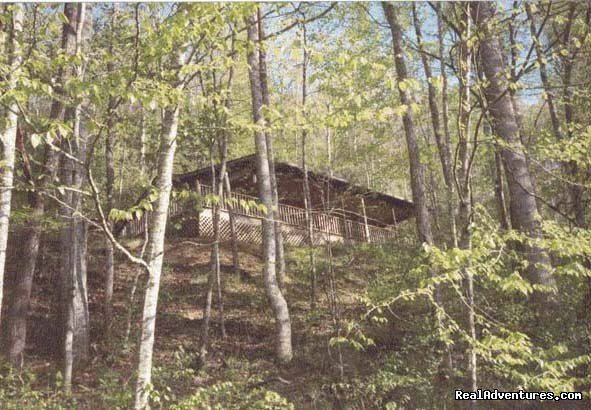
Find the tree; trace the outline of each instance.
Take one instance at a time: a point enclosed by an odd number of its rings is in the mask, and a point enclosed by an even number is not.
[[[413,21],[420,55],[423,68],[428,85],[428,98],[432,127],[438,150],[445,184],[447,189],[448,213],[450,221],[452,244],[457,244],[455,199],[454,196],[455,186],[453,176],[451,140],[449,130],[447,107],[447,77],[445,71],[445,61],[441,49],[438,57],[441,61],[442,97],[444,103],[443,118],[443,122],[441,119],[439,105],[437,97],[437,92],[429,58],[424,49],[421,26],[415,2],[412,6],[413,16]],[[443,30],[439,22],[438,33],[438,39],[440,47],[442,47],[443,39]],[[437,4],[438,12],[441,5]]]
[[[2,305],[4,281],[4,274],[8,236],[9,221],[11,212],[11,203],[14,175],[16,135],[17,137],[18,106],[14,94],[17,87],[17,81],[21,69],[22,55],[20,44],[20,37],[22,30],[23,10],[24,6],[21,4],[3,5],[3,11],[9,18],[10,25],[7,29],[10,38],[0,40],[0,47],[4,44],[3,51],[8,58],[8,68],[6,94],[6,99],[0,112],[0,141],[1,145],[0,158],[0,311]],[[0,36],[5,37],[4,33],[0,32]],[[2,318],[0,315],[0,325]]]
[[[176,148],[176,140],[180,109],[178,104],[165,108],[160,137],[160,146],[158,158],[158,174],[155,184],[158,194],[150,224],[147,249],[148,281],[146,287],[142,317],[142,328],[139,349],[138,375],[136,387],[135,402],[135,410],[142,410],[148,408],[149,388],[151,381],[152,360],[155,335],[156,316],[164,249],[164,243],[170,196],[172,185],[173,161]],[[183,65],[183,54],[179,51],[178,64]]]
[[[221,43],[220,39],[229,21],[223,18],[217,4],[208,6],[178,5],[174,13],[165,20],[166,34],[169,40],[166,47],[151,51],[156,53],[169,68],[166,76],[160,80],[160,85],[167,89],[166,93],[155,95],[163,105],[163,115],[160,136],[160,145],[158,157],[158,172],[154,185],[158,194],[150,221],[145,268],[148,272],[148,280],[144,299],[137,379],[135,397],[135,410],[143,410],[148,408],[151,385],[153,350],[156,326],[156,316],[162,269],[166,226],[168,217],[168,210],[172,186],[173,164],[176,150],[179,119],[184,93],[191,82],[200,72],[197,62],[203,61],[207,56],[211,56]],[[155,30],[150,33],[153,39],[161,39],[162,32]],[[216,57],[222,60],[227,55],[223,54]]]
[[[113,111],[115,107],[116,101],[116,97],[111,97],[108,102],[108,108],[107,131],[105,143],[105,158],[106,190],[106,210],[108,214],[114,207],[114,193],[115,175],[114,162],[115,120]],[[104,298],[104,319],[107,339],[109,337],[112,324],[112,302],[115,271],[114,264],[114,249],[113,245],[109,239],[105,237],[106,251],[105,271]],[[111,56],[114,50],[114,44],[115,28],[117,17],[117,7],[113,3],[111,14],[109,46]],[[107,73],[112,74],[115,68],[112,60],[107,63]],[[144,158],[140,158],[140,165],[142,174]]]
[[[263,275],[266,294],[275,314],[276,330],[276,357],[282,364],[291,361],[292,357],[291,326],[288,305],[277,283],[275,258],[276,254],[275,236],[273,210],[273,192],[271,182],[268,148],[264,131],[265,122],[263,112],[263,99],[258,52],[258,32],[257,27],[258,13],[256,12],[247,19],[248,29],[248,39],[253,48],[247,53],[248,70],[252,102],[253,120],[256,127],[255,138],[257,161],[257,179],[260,199],[266,209],[266,217],[262,219],[263,247],[263,258],[264,262]]]
[[[273,199],[273,215],[275,223],[276,260],[277,274],[277,281],[280,288],[284,290],[285,284],[286,267],[285,262],[282,225],[279,219],[279,211],[278,206],[279,202],[275,169],[275,165],[273,143],[273,137],[270,130],[270,121],[266,121],[268,126],[265,130],[265,135],[268,154],[270,176]],[[263,104],[267,111],[271,108],[267,72],[267,55],[264,42],[265,34],[264,23],[261,6],[256,13],[258,13],[259,59],[259,74],[261,85],[261,89]],[[262,115],[265,116],[264,110]]]
[[[82,208],[82,197],[80,192],[85,178],[84,162],[86,158],[86,137],[81,110],[82,102],[76,98],[74,104],[65,109],[64,122],[70,124],[72,131],[71,136],[61,134],[59,176],[63,191],[59,213],[63,226],[60,235],[61,258],[60,275],[61,298],[63,305],[60,317],[64,324],[64,391],[70,395],[73,368],[87,362],[89,353],[89,316],[87,286],[86,282],[87,226],[80,216]],[[67,20],[63,28],[62,46],[65,52],[71,56],[80,59],[82,55],[83,42],[87,41],[87,30],[91,27],[86,17],[91,15],[84,4],[75,4],[69,3],[64,6],[64,14]],[[72,76],[81,82],[83,74],[82,62],[74,63]]]
[[[503,142],[499,147],[505,169],[510,196],[509,204],[511,221],[514,228],[524,233],[530,239],[525,246],[525,256],[528,261],[527,275],[533,283],[545,285],[554,285],[555,281],[551,274],[550,260],[546,251],[536,244],[536,240],[542,237],[541,217],[537,209],[533,184],[526,160],[527,153],[521,142],[517,120],[505,77],[506,67],[501,50],[500,40],[493,29],[495,21],[496,8],[493,3],[475,3],[471,7],[472,16],[482,35],[480,43],[480,54],[481,66],[479,66],[489,83],[485,90],[488,107],[492,120],[492,127],[494,132]]]
[[[397,17],[397,12],[393,4],[383,1],[382,6],[391,32],[400,101],[404,108],[404,112],[402,117],[408,150],[408,155],[411,178],[411,183],[412,195],[415,208],[417,230],[420,242],[432,244],[433,240],[425,190],[424,170],[420,158],[420,148],[416,134],[413,116],[413,103],[410,88],[412,80],[409,76],[404,56],[405,55],[402,45],[402,35],[403,31]]]
[[[309,177],[307,155],[307,141],[308,133],[306,125],[302,126],[301,145],[301,161],[303,173],[303,183],[304,205],[307,240],[307,244],[310,248],[309,253],[311,281],[310,292],[310,303],[311,309],[315,309],[317,294],[317,278],[314,244],[314,233],[312,219],[312,207],[309,181]],[[309,60],[307,46],[307,34],[306,25],[302,23],[302,46],[303,50],[302,73],[302,100],[301,102],[303,118],[306,118],[306,107],[308,67]]]

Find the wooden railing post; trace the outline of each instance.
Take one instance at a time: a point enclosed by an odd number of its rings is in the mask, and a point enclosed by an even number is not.
[[[363,197],[361,197],[362,210],[363,212],[364,224],[365,232],[366,242],[371,242],[367,215],[366,212],[365,202]]]

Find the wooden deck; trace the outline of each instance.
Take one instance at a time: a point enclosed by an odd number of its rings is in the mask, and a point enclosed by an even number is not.
[[[347,218],[347,214],[341,209],[322,210],[314,209],[311,212],[311,221],[314,232],[314,241],[316,245],[330,241],[347,241],[381,243],[394,239],[396,234],[394,225],[385,228],[373,225],[369,219],[367,224]],[[233,192],[230,197],[224,197],[220,203],[220,235],[223,240],[231,240],[231,229],[230,218],[233,219],[237,240],[245,242],[262,243],[261,221],[266,216],[263,211],[254,205],[259,203],[258,198]],[[278,212],[285,243],[296,246],[305,245],[307,241],[305,210],[300,208],[284,204],[278,204]],[[212,205],[207,200],[203,210],[193,217],[187,218],[181,229],[183,236],[213,237]],[[123,236],[135,236],[143,233],[146,218],[150,213],[143,214],[142,219],[129,221],[122,233]],[[169,215],[172,220],[184,214],[184,205],[176,199],[172,199],[169,208]],[[211,198],[213,193],[211,186],[201,184],[199,194],[205,198]]]

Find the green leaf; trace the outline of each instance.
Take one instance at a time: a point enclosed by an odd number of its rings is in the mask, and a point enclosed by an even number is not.
[[[35,134],[31,134],[31,136],[30,141],[33,148],[36,149],[41,143],[43,138],[40,134],[34,133]]]

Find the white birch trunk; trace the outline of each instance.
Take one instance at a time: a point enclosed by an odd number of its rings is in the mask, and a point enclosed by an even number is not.
[[[18,108],[16,102],[12,101],[2,112],[5,124],[0,133],[1,148],[0,153],[0,311],[2,304],[4,275],[11,208],[12,188],[14,179],[15,148],[17,129],[17,112]],[[8,11],[9,5],[5,6],[5,12],[11,13],[12,29],[11,41],[6,42],[6,54],[10,56],[11,72],[8,76],[8,90],[15,90],[17,79],[22,58],[16,37],[22,32],[23,4],[11,4],[12,11]]]
[[[142,319],[142,330],[141,335],[138,368],[138,375],[135,398],[135,410],[147,409],[151,382],[152,361],[156,322],[156,316],[164,249],[165,234],[172,183],[173,168],[179,117],[179,106],[165,110],[162,127],[158,165],[158,176],[156,182],[156,187],[159,193],[152,216],[149,233],[148,254],[149,277],[146,289]]]
[[[288,305],[277,283],[276,270],[276,250],[273,211],[273,195],[268,157],[268,149],[264,132],[263,133],[264,119],[261,110],[263,106],[263,98],[259,73],[259,61],[256,46],[254,50],[250,51],[247,56],[253,111],[253,119],[257,129],[255,133],[255,140],[257,156],[257,177],[260,199],[267,209],[267,213],[262,222],[263,238],[263,253],[264,263],[263,278],[267,297],[275,314],[276,326],[276,355],[279,362],[284,363],[291,361],[292,357],[291,326]],[[256,25],[257,13],[248,18],[248,39],[251,44],[257,44],[258,36]]]

